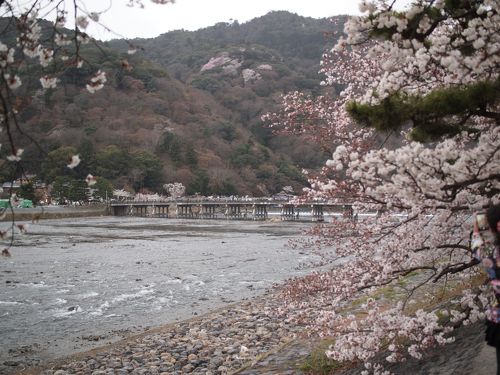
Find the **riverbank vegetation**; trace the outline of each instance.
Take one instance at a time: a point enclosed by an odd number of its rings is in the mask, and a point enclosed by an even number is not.
[[[499,80],[500,20],[498,1],[455,2],[420,0],[403,10],[395,8],[398,2],[360,2],[364,16],[351,18],[345,26],[346,34],[332,50],[323,57],[321,70],[326,76],[324,84],[342,89],[338,97],[318,96],[297,92],[284,96],[281,111],[265,116],[269,124],[277,133],[306,134],[318,142],[334,144],[336,148],[320,175],[310,175],[310,196],[353,201],[357,213],[377,211],[377,219],[335,223],[317,229],[310,244],[335,250],[324,255],[333,263],[341,266],[290,281],[282,294],[284,305],[282,315],[309,324],[309,331],[333,338],[334,342],[325,353],[328,357],[341,362],[359,361],[365,364],[364,373],[383,374],[388,364],[421,357],[430,348],[452,342],[455,327],[484,318],[484,311],[489,304],[487,291],[473,282],[478,272],[469,244],[473,213],[498,202],[500,197],[500,124],[498,84]],[[394,285],[417,270],[422,281],[407,288],[402,299],[388,307],[380,300],[370,298],[362,305],[366,313],[361,317],[339,314],[343,306],[358,298],[360,293]],[[454,285],[468,286],[453,305],[432,306],[424,300],[432,301],[433,295],[423,293],[424,301],[415,297],[430,285],[442,286],[445,296]],[[388,354],[381,358],[377,353],[386,349]],[[417,302],[423,307],[416,310],[411,307]]]

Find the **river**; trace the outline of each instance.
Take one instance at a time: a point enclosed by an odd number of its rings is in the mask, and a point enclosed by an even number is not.
[[[15,246],[11,249],[12,257],[0,260],[0,365],[7,366],[17,363],[33,365],[105,344],[149,328],[189,318],[220,307],[231,302],[261,294],[275,283],[311,271],[302,269],[301,265],[313,260],[311,256],[286,246],[289,240],[297,238],[310,223],[238,221],[213,221],[112,217],[43,220],[36,224],[29,224],[27,234],[16,236]]]

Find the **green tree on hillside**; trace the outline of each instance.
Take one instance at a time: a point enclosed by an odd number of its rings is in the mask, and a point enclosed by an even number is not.
[[[84,178],[89,174],[95,173],[96,167],[96,157],[95,148],[93,143],[91,139],[85,138],[80,144],[77,151],[80,156],[81,161],[79,167],[79,177]]]
[[[170,158],[170,159],[176,163],[178,163],[182,160],[182,156],[181,152],[182,148],[182,141],[177,135],[173,133],[168,131],[169,132],[165,132],[157,146],[157,152],[162,153],[166,153]]]
[[[111,198],[113,195],[113,191],[114,189],[112,183],[107,179],[103,177],[98,177],[97,176],[95,185],[92,187],[95,189],[94,196],[98,198],[107,199]]]
[[[18,193],[17,192],[17,196],[26,199],[30,200],[34,203],[36,203],[36,197],[34,185],[33,181],[30,180],[22,184]]]
[[[50,183],[54,181],[57,176],[76,176],[76,171],[71,169],[67,166],[70,161],[72,156],[77,154],[77,150],[73,147],[61,147],[57,149],[48,153],[42,163],[40,173],[41,177],[45,182]]]
[[[198,163],[198,158],[196,152],[191,144],[186,146],[187,148],[185,154],[185,163],[192,168],[193,168],[197,167]]]
[[[67,176],[57,176],[54,180],[52,184],[51,193],[52,199],[55,200],[60,204],[64,203],[66,199],[68,199],[69,195],[70,183],[72,179]]]
[[[64,204],[66,200],[76,202],[88,201],[88,188],[87,184],[84,180],[72,178],[68,176],[57,176],[54,180],[51,191],[52,198],[57,200],[60,204]]]
[[[88,200],[88,187],[86,181],[81,179],[71,179],[73,180],[69,181],[68,196],[67,196],[70,201],[77,202],[84,202]]]
[[[210,185],[209,187],[210,179],[206,172],[202,170],[198,170],[195,175],[194,178],[188,186],[186,191],[188,195],[193,195],[198,193],[202,195],[211,195]]]
[[[132,165],[132,161],[127,151],[115,145],[109,145],[96,153],[96,174],[111,179],[113,179],[119,176],[127,175]]]
[[[134,188],[137,192],[142,188],[156,189],[162,185],[163,181],[162,165],[160,160],[153,154],[146,152],[139,152],[131,156],[132,160],[131,162],[132,168],[131,172],[133,172],[135,176],[133,183]]]

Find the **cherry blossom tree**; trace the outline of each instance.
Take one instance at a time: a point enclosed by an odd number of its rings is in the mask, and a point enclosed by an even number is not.
[[[20,179],[23,175],[23,149],[19,146],[21,140],[31,142],[41,148],[38,143],[24,128],[20,115],[30,104],[34,97],[44,91],[55,89],[60,82],[60,76],[69,69],[80,69],[84,74],[88,74],[87,81],[84,86],[90,95],[103,88],[106,81],[106,71],[86,58],[82,51],[84,44],[93,43],[100,49],[99,45],[87,32],[89,25],[93,24],[112,33],[100,20],[102,12],[96,12],[86,6],[85,1],[79,0],[34,0],[19,2],[11,0],[1,0],[0,5],[1,18],[0,23],[0,135],[1,142],[0,167],[13,169],[13,176]],[[9,229],[0,231],[1,238],[7,239],[7,247],[2,251],[2,255],[9,255],[8,249],[18,228],[22,232],[27,229],[23,226],[16,226],[14,218]],[[72,169],[80,164],[80,155],[73,155],[66,162],[67,168]],[[141,8],[145,6],[143,0],[130,0],[125,5]],[[161,4],[174,3],[174,0],[151,0],[152,3]],[[138,47],[129,44],[129,54],[134,53]],[[124,69],[131,68],[125,59],[122,63]],[[86,181],[91,184],[95,181],[90,175]],[[6,215],[5,208],[0,214]]]
[[[170,197],[176,199],[180,198],[184,196],[186,191],[186,188],[182,183],[176,182],[172,183],[168,183],[163,185],[164,190],[168,193]]]
[[[360,10],[366,15],[351,18],[345,26],[345,34],[322,61],[323,84],[335,87],[339,92],[338,96],[313,98],[300,93],[285,95],[281,111],[264,117],[277,132],[307,134],[324,144],[329,142],[334,151],[320,175],[311,179],[310,195],[353,204],[358,220],[340,220],[316,229],[313,245],[329,249],[324,256],[334,265],[327,270],[290,281],[281,293],[287,303],[278,313],[309,326],[310,331],[335,338],[326,355],[339,361],[360,361],[365,364],[364,373],[387,374],[387,362],[403,361],[410,357],[421,358],[427,349],[453,341],[452,329],[482,318],[489,303],[488,290],[482,287],[480,272],[469,245],[472,213],[500,201],[500,125],[499,96],[500,29],[499,0],[463,1],[417,0],[404,10],[395,10],[396,1],[361,1]],[[392,298],[385,296],[390,289]],[[361,308],[357,314],[353,306]]]

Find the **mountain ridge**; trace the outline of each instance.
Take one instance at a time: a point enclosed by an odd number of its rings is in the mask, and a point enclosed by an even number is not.
[[[173,31],[152,39],[139,39],[144,49],[132,56],[127,54],[128,44],[120,39],[102,43],[100,49],[89,45],[81,51],[91,63],[107,72],[108,84],[102,91],[89,95],[83,88],[92,68],[66,69],[61,78],[62,86],[48,92],[36,90],[31,103],[22,115],[23,123],[41,142],[49,152],[64,153],[60,149],[68,146],[87,157],[88,161],[71,173],[61,168],[45,173],[47,156],[26,143],[26,170],[40,170],[41,177],[48,183],[53,182],[46,176],[67,175],[73,178],[83,178],[86,173],[94,173],[111,180],[116,187],[140,190],[160,191],[163,183],[179,181],[186,185],[189,193],[214,194],[268,195],[278,192],[285,186],[291,186],[298,192],[307,183],[300,170],[304,168],[319,168],[328,155],[313,144],[302,139],[272,136],[271,131],[263,126],[260,117],[275,107],[280,94],[299,89],[319,94],[325,90],[319,83],[318,69],[322,51],[334,42],[325,37],[331,30],[338,32],[346,18],[338,16],[333,22],[303,17],[285,12],[273,12],[243,24],[220,24],[193,32]],[[153,176],[149,176],[154,168],[160,169]],[[8,174],[3,172],[2,179],[7,180]],[[128,162],[119,164],[120,158]]]

